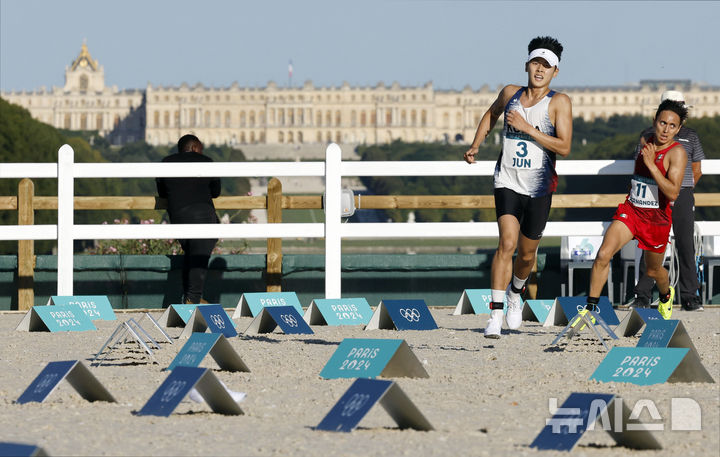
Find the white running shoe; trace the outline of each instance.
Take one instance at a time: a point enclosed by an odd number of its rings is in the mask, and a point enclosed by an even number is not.
[[[508,288],[508,293],[506,294],[507,300],[507,304],[508,308],[505,317],[508,328],[513,329],[517,329],[521,327],[522,323],[522,311],[523,303],[521,294],[517,294],[511,293]],[[517,297],[513,300],[512,296]]]
[[[490,314],[490,318],[484,333],[485,338],[499,339],[501,335],[502,324],[503,320],[503,309],[493,309]]]

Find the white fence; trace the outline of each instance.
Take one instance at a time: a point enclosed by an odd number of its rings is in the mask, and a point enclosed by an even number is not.
[[[341,177],[347,176],[493,176],[495,161],[485,161],[470,165],[462,161],[382,162],[342,161],[340,146],[331,143],[327,148],[325,162],[213,163],[74,163],[74,150],[68,145],[61,146],[57,164],[15,163],[0,165],[0,178],[58,178],[58,225],[0,226],[0,240],[58,240],[58,258],[57,295],[73,295],[73,242],[77,239],[141,239],[188,238],[263,239],[270,238],[325,238],[325,297],[341,298],[341,239],[356,238],[469,238],[498,237],[496,222],[410,223],[367,223],[341,224]],[[324,223],[240,224],[183,224],[75,225],[73,218],[74,179],[90,178],[221,177],[268,177],[273,176],[320,176],[326,179],[326,214]],[[584,161],[560,160],[557,164],[558,175],[630,175],[633,170],[633,160],[606,161]],[[608,222],[548,222],[544,236],[602,235]],[[720,235],[720,221],[698,222],[702,235]],[[720,175],[720,160],[704,160],[703,175]]]

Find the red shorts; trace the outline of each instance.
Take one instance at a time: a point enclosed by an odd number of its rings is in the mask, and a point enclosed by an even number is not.
[[[644,250],[659,253],[665,253],[671,228],[671,223],[657,223],[657,221],[650,221],[636,208],[627,202],[619,204],[613,219],[623,222],[630,230],[638,242],[638,247]]]

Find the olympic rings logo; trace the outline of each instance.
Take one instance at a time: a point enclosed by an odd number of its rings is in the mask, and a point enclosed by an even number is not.
[[[52,373],[50,374],[46,374],[39,382],[34,389],[34,394],[38,394],[49,387],[59,377],[58,373]]]
[[[288,326],[293,327],[298,327],[298,322],[296,318],[292,315],[290,315],[282,314],[280,317],[282,321],[286,323]]]
[[[347,417],[352,416],[358,412],[367,402],[370,398],[370,395],[364,394],[360,394],[356,393],[346,402],[341,413],[341,417]]]
[[[400,315],[408,321],[411,322],[419,322],[420,318],[420,313],[418,309],[414,308],[401,308],[399,311]]]
[[[173,398],[179,394],[182,389],[188,383],[185,381],[176,381],[171,382],[169,386],[164,390],[162,395],[160,399],[161,402],[169,402]]]
[[[212,322],[216,327],[220,329],[224,329],[226,326],[224,319],[219,315],[217,314],[211,314],[210,318]]]

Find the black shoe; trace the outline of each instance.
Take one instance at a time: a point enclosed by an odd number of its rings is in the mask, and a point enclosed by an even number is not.
[[[623,307],[631,309],[636,308],[649,308],[650,304],[648,300],[643,298],[638,297],[634,297],[634,298],[627,302]]]
[[[686,302],[682,304],[682,309],[685,311],[704,311],[704,308],[701,303],[700,303],[696,301],[689,301],[691,302]]]

